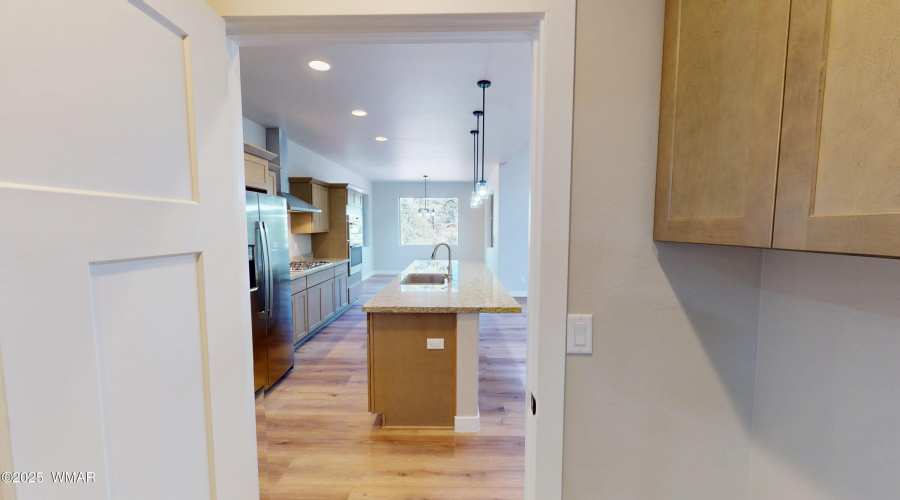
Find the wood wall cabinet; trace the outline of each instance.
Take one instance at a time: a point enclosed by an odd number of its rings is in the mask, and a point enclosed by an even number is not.
[[[347,205],[350,206],[362,208],[363,204],[363,192],[359,191],[354,188],[349,188],[347,194]]]
[[[900,2],[865,0],[842,2],[794,0],[788,53],[783,126],[774,237],[774,248],[900,257],[900,37]]]
[[[330,230],[329,188],[328,184],[313,178],[302,178],[290,177],[289,181],[291,194],[311,204],[322,211],[321,213],[291,213],[291,231],[295,233],[324,233]]]
[[[654,235],[656,240],[766,247],[771,244],[785,62],[788,31],[790,0],[767,0],[740,2],[704,2],[693,0],[670,0],[666,3],[663,71],[660,118],[655,226]]]
[[[264,192],[271,195],[277,194],[277,184],[276,173],[270,170],[270,160],[277,158],[276,154],[246,143],[244,143],[245,186],[254,190]]]
[[[897,41],[897,28],[900,24],[900,3],[879,1],[833,2],[822,0],[760,0],[753,2],[703,2],[688,0],[668,0],[666,10],[654,238],[658,240],[889,256],[900,256],[900,80],[900,45]]]

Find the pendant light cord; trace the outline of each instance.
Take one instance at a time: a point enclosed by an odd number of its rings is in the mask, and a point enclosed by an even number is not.
[[[483,96],[481,109],[483,118],[482,128],[480,133],[482,141],[481,148],[481,181],[484,182],[484,172],[485,164],[484,166],[485,154],[485,136],[484,132],[486,128],[485,102],[486,86],[482,86]],[[476,174],[477,177],[477,171]]]

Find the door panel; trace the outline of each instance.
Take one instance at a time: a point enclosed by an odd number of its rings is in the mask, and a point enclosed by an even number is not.
[[[775,194],[783,83],[790,0],[763,0],[744,2],[703,2],[674,0],[666,3],[666,12],[654,238],[658,240],[770,247]]]
[[[897,99],[900,77],[900,44],[897,37],[900,7],[897,3],[868,0],[853,2],[831,2],[820,0],[795,0],[792,9],[788,72],[786,76],[784,117],[774,244],[775,248],[892,256],[900,256],[900,123],[900,103]]]
[[[0,142],[0,155],[8,164],[33,166],[28,168],[3,169],[0,180],[4,182],[194,201],[193,103],[191,93],[193,66],[186,55],[190,48],[190,37],[184,37],[151,17],[134,4],[125,1],[105,0],[92,2],[93,9],[87,9],[79,2],[53,2],[51,7],[39,8],[31,2],[4,2],[3,45],[16,46],[29,40],[28,50],[4,53],[4,73],[17,78],[0,83],[4,97],[3,132],[7,140]],[[41,117],[33,125],[13,119],[23,116]],[[42,147],[22,147],[42,140]]]
[[[205,400],[199,285],[202,286],[197,254],[90,265],[94,330],[100,394],[99,409],[103,425],[103,440],[107,456],[106,467],[110,496],[119,498],[210,498],[207,415]],[[159,477],[180,477],[180,481],[158,481]]]
[[[22,471],[95,471],[96,483],[12,485],[17,499],[178,498],[252,498],[258,495],[254,440],[252,355],[240,132],[239,84],[234,51],[229,52],[222,21],[203,0],[153,0],[151,9],[139,1],[100,0],[93,2],[6,2],[0,20],[0,44],[17,49],[0,53],[4,76],[0,81],[0,155],[0,337],[5,399],[10,448],[0,460]]]

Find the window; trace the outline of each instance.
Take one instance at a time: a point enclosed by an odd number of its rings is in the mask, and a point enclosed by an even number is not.
[[[458,245],[458,198],[427,198],[427,208],[425,198],[417,197],[401,197],[399,201],[400,211],[400,245],[434,245],[438,243],[445,243],[452,245]],[[426,209],[433,210],[433,215],[420,215],[420,210]]]

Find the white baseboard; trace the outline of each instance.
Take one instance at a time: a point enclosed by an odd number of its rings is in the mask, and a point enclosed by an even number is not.
[[[454,431],[458,433],[472,433],[480,431],[480,409],[479,411],[479,415],[462,417],[458,416],[454,416]]]
[[[528,298],[527,297],[527,290],[525,291],[509,291],[510,295],[514,297]]]

